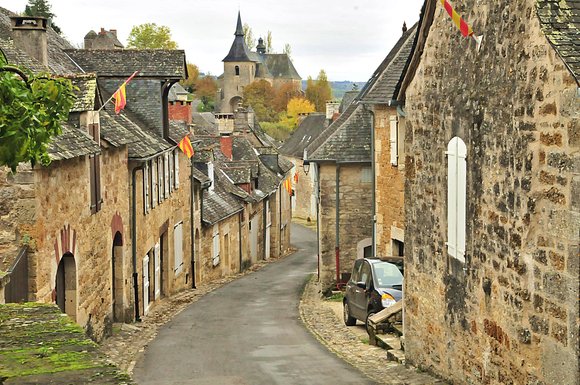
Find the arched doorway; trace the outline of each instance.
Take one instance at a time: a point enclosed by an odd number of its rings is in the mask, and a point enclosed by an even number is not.
[[[124,264],[123,257],[123,240],[120,232],[116,232],[113,242],[112,257],[112,261],[111,292],[112,300],[113,322],[124,322],[124,273],[123,268]]]
[[[229,104],[230,102],[230,107],[232,112],[236,112],[238,110],[239,106],[242,102],[242,98],[239,96],[235,96],[231,98]]]
[[[66,253],[60,260],[58,265],[56,277],[56,302],[62,312],[67,314],[74,320],[76,321],[77,294],[76,289],[77,286],[76,281],[76,265],[74,257],[71,253]]]

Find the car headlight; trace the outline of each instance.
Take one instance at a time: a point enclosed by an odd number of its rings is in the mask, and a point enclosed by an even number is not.
[[[397,302],[396,301],[392,295],[387,293],[383,293],[381,296],[381,298],[382,306],[385,308],[393,305]]]

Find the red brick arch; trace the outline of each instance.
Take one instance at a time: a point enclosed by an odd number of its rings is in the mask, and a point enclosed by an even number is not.
[[[111,224],[112,239],[116,238],[115,237],[115,235],[118,231],[121,235],[121,245],[123,245],[123,238],[124,233],[123,228],[123,222],[122,217],[121,217],[119,212],[116,212],[112,219]]]

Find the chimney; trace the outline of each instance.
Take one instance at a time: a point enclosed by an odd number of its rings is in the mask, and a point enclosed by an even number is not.
[[[102,27],[100,29],[99,35],[106,35],[107,31]]]
[[[210,179],[211,183],[211,184],[208,190],[209,192],[213,192],[214,190],[215,181],[214,174],[214,168],[213,161],[212,163],[211,161],[207,163],[208,178]]]
[[[326,119],[330,120],[333,119],[334,114],[338,112],[339,111],[340,103],[337,101],[327,101],[326,104]]]
[[[22,49],[32,57],[36,59],[46,66],[48,66],[47,37],[47,19],[42,17],[26,16],[10,16],[14,42],[16,46]]]
[[[110,29],[110,33],[112,33],[116,38],[117,36],[117,30],[115,29]]]
[[[403,35],[407,30],[406,21],[405,23],[404,21],[402,29]]]
[[[231,135],[221,135],[220,138],[220,148],[222,153],[231,161],[233,160],[233,139]]]

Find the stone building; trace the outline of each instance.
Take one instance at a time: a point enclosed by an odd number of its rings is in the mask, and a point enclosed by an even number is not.
[[[108,31],[103,28],[101,28],[98,34],[92,30],[87,33],[84,38],[84,49],[123,49],[124,47],[122,43],[118,40],[117,35],[117,29],[112,29]]]
[[[306,148],[307,160],[311,165],[310,170],[314,175],[318,206],[318,249],[320,280],[324,289],[343,285],[349,279],[355,259],[372,255],[372,178],[371,137],[372,121],[371,114],[359,104],[353,103],[324,131]]]
[[[372,141],[373,145],[374,205],[373,217],[375,222],[374,235],[374,256],[404,256],[404,178],[405,166],[404,143],[404,119],[403,104],[397,100],[397,94],[412,48],[416,30],[416,25],[409,30],[404,26],[402,36],[373,74],[355,99],[373,112],[373,130]]]
[[[310,173],[309,164],[303,166],[304,152],[308,145],[322,133],[328,126],[329,121],[328,114],[314,113],[305,117],[291,135],[283,144],[279,149],[280,153],[290,160],[294,166],[292,179],[294,194],[292,198],[292,208],[293,216],[310,220],[316,220],[317,216],[316,199],[314,188],[315,183],[314,172]],[[330,119],[334,115],[333,110],[330,114]]]
[[[479,50],[474,39],[463,39],[438,0],[428,0],[424,4],[410,65],[398,96],[406,99],[405,166],[405,310],[406,361],[435,372],[456,384],[579,384],[579,307],[580,155],[579,60],[579,10],[577,1],[522,0],[485,3],[468,0],[454,6],[484,39]]]
[[[257,80],[267,80],[274,88],[286,83],[292,83],[299,91],[301,87],[301,78],[297,72],[288,54],[281,54],[267,53],[261,37],[255,51],[251,51],[251,47],[248,47],[245,41],[243,28],[240,13],[238,13],[237,24],[234,41],[227,56],[223,59],[224,65],[224,72],[218,79],[218,83],[221,89],[218,93],[217,103],[219,104],[219,112],[228,113],[234,112],[242,101],[244,87]]]

